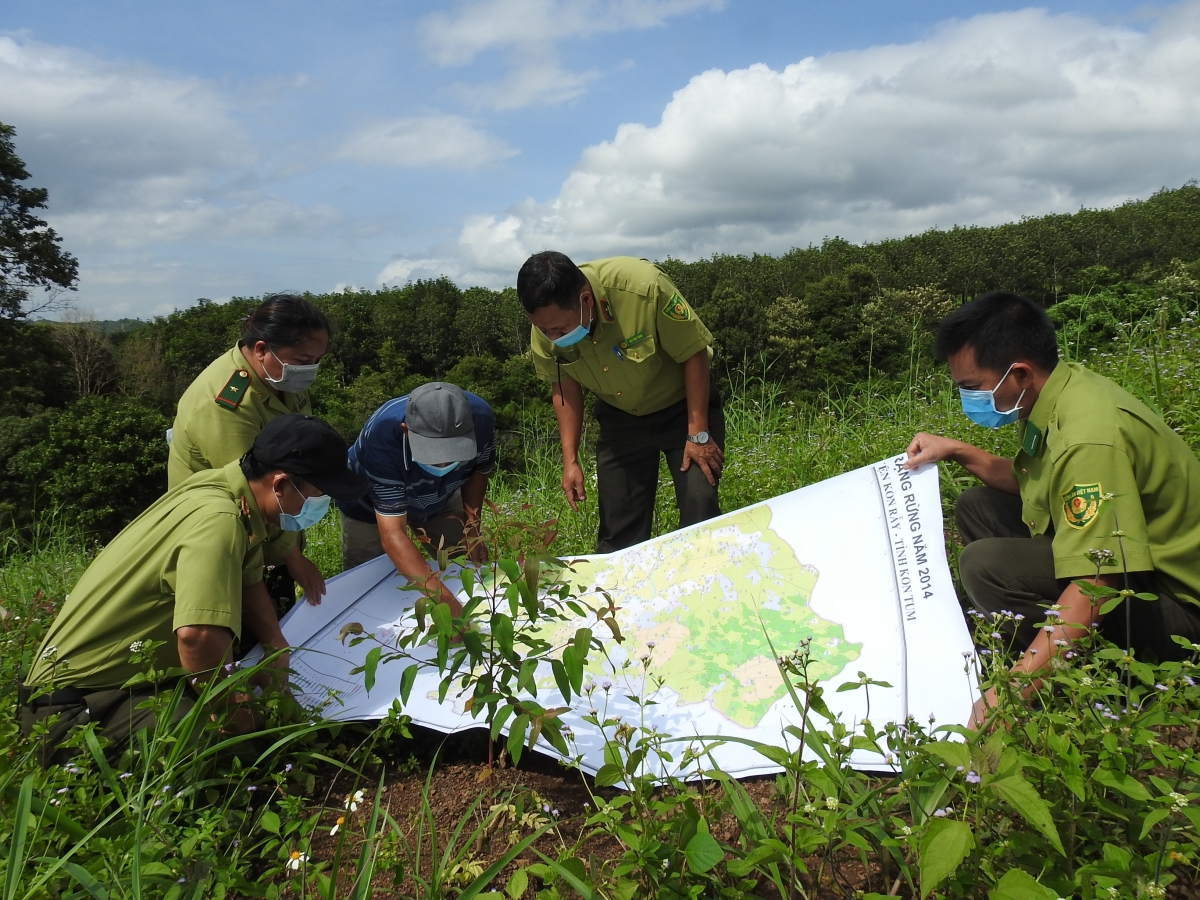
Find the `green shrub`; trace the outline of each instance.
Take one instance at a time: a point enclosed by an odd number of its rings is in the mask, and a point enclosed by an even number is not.
[[[78,525],[107,539],[112,537],[166,490],[166,417],[129,399],[95,396],[83,398],[51,419],[43,440],[14,454],[9,463],[9,473],[23,484],[22,501],[32,506],[58,505],[66,515],[75,515]]]

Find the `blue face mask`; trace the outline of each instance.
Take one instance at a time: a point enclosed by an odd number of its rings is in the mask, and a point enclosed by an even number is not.
[[[278,494],[276,494],[277,503],[280,503],[280,528],[285,531],[300,532],[317,524],[325,515],[329,508],[331,500],[330,495],[321,495],[314,497],[305,497],[301,510],[298,514],[292,515],[283,510]]]
[[[583,340],[588,334],[590,330],[590,321],[588,326],[583,325],[583,306],[581,297],[580,308],[580,324],[573,330],[555,339],[552,339],[552,343],[556,346],[562,348],[569,347]]]
[[[428,473],[436,477],[443,477],[459,466],[461,462],[457,461],[440,467],[428,464],[417,462],[418,466]]]
[[[1003,412],[997,410],[995,406],[994,393],[1004,381],[1012,369],[1011,364],[995,387],[990,390],[969,390],[960,388],[960,396],[963,412],[970,420],[981,426],[994,429],[1016,421],[1021,410],[1020,402],[1025,392],[1021,393],[1015,406],[1010,410]]]

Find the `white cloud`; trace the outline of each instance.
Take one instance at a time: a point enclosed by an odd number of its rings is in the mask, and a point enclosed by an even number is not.
[[[724,5],[724,0],[473,0],[461,4],[453,13],[437,12],[422,18],[419,29],[430,57],[442,66],[462,66],[493,50],[504,54],[510,70],[498,83],[464,86],[461,91],[475,102],[499,109],[515,109],[536,103],[555,104],[577,97],[598,73],[592,69],[571,71],[561,63],[560,43],[629,30],[642,30],[662,26],[668,19],[700,10],[715,10]]]
[[[480,130],[463,117],[448,114],[434,113],[420,116],[398,118],[367,125],[348,137],[336,153],[338,158],[368,164],[421,168],[430,167],[460,170],[472,170],[513,156],[519,151],[503,141]]]
[[[716,252],[781,251],[837,234],[856,241],[903,235],[939,225],[1000,223],[1026,215],[1117,203],[1200,175],[1200,1],[1168,8],[1148,33],[1033,9],[948,21],[924,40],[806,59],[777,72],[762,64],[739,70],[703,72],[674,94],[657,125],[622,124],[612,140],[587,148],[553,200],[522,202],[501,215],[472,217],[463,224],[457,254],[462,271],[490,273],[489,283],[509,283],[528,253],[552,247],[586,259],[617,253],[694,258]]]
[[[17,151],[33,175],[33,183],[50,188],[51,203],[47,219],[66,236],[68,246],[93,245],[126,248],[198,237],[218,240],[311,230],[337,217],[332,209],[301,210],[257,187],[256,169],[261,163],[235,116],[235,103],[206,80],[168,74],[142,64],[106,61],[73,49],[12,37],[0,37],[0,120],[17,128]]]

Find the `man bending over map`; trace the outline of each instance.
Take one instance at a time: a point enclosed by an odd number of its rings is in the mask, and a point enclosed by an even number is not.
[[[1025,648],[1013,671],[1035,673],[1094,625],[1111,641],[1163,660],[1183,655],[1172,634],[1200,641],[1200,462],[1185,442],[1159,416],[1116,384],[1078,364],[1059,361],[1054,326],[1038,303],[1012,293],[992,291],[965,304],[938,325],[934,350],[959,388],[963,411],[974,423],[993,429],[1018,421],[1020,448],[1014,460],[1003,458],[957,440],[918,432],[908,447],[908,468],[950,459],[983,482],[963,492],[954,512],[964,545],[959,565],[961,580],[972,606],[986,616],[1002,611],[1016,646]],[[1123,588],[1122,559],[1134,590],[1157,594],[1155,602],[1129,598],[1131,633],[1126,635],[1124,610],[1104,618],[1074,582],[1084,581]],[[981,725],[995,699],[991,690],[976,703],[974,721]],[[1097,574],[1099,559],[1110,563]]]

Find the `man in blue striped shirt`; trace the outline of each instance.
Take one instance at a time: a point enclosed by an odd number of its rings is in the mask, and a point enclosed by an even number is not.
[[[486,546],[478,540],[481,508],[496,455],[495,422],[492,410],[483,399],[452,384],[431,381],[403,397],[390,400],[373,413],[349,452],[348,468],[368,478],[370,491],[362,500],[337,504],[342,514],[342,551],[344,568],[349,569],[386,553],[400,573],[417,585],[439,592],[455,616],[462,608],[424,558],[409,531],[428,541],[432,556],[441,546],[480,562],[486,558]]]

